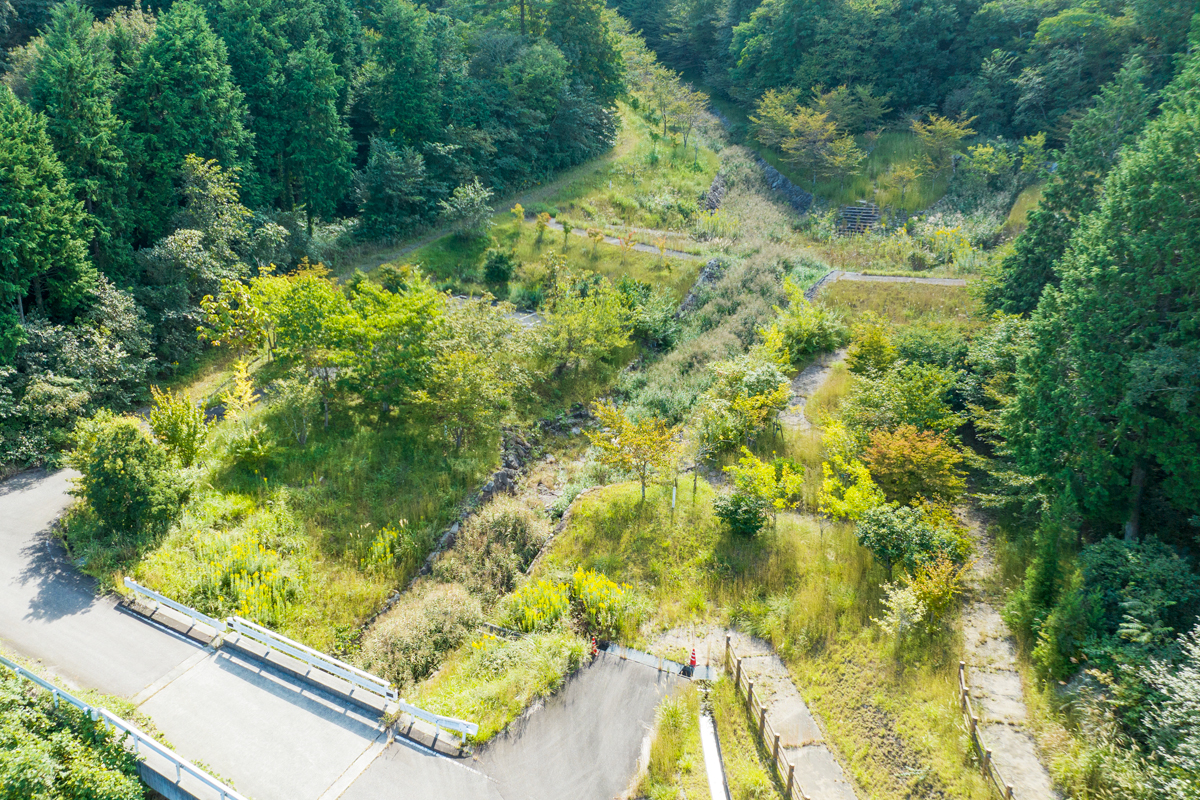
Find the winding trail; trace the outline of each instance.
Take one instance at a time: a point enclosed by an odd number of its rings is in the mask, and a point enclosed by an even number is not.
[[[1015,800],[1057,800],[1060,796],[1053,788],[1049,773],[1043,763],[1035,740],[1027,725],[1028,718],[1013,638],[993,602],[998,599],[992,585],[996,567],[985,521],[972,509],[963,514],[975,542],[976,556],[969,573],[968,581],[973,597],[963,617],[965,660],[968,666],[967,682],[974,705],[981,717],[981,735],[1004,779],[1013,786]]]
[[[694,260],[706,260],[704,256],[664,247],[662,254],[666,257]],[[631,245],[631,249],[635,251],[653,254],[661,254],[658,247],[638,242]],[[604,243],[616,246],[621,246],[621,239],[606,234],[603,238]],[[564,228],[563,224],[554,218],[547,223],[550,229],[561,232]],[[576,236],[590,238],[586,230],[579,228],[572,228],[571,233]],[[670,236],[682,238],[679,233],[654,232],[663,236]],[[635,231],[649,232],[642,229],[631,229]]]
[[[813,394],[818,390],[828,377],[834,366],[843,360],[847,352],[847,348],[842,348],[834,352],[821,355],[814,362],[798,373],[791,383],[791,397],[786,407],[779,413],[779,424],[792,426],[804,432],[815,428],[805,414],[806,404]]]

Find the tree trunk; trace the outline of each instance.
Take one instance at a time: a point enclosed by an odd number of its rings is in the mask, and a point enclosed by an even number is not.
[[[1124,527],[1124,538],[1126,543],[1133,544],[1138,540],[1140,519],[1140,506],[1146,478],[1146,471],[1144,466],[1139,460],[1134,466],[1130,484],[1132,492],[1129,515]]]

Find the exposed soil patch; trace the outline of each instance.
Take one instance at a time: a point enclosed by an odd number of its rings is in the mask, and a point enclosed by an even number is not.
[[[779,422],[783,425],[791,426],[804,431],[814,428],[805,414],[805,404],[827,379],[834,365],[844,359],[847,349],[843,348],[831,353],[823,354],[813,363],[798,373],[791,383],[791,399],[779,416]]]

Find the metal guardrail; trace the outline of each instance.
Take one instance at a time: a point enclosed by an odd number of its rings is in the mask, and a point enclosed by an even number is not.
[[[992,751],[986,747],[980,732],[980,718],[974,712],[970,699],[965,676],[966,663],[960,660],[958,675],[961,707],[966,720],[971,741],[980,759],[982,772],[990,784],[1004,800],[1014,800],[1014,790],[1012,784],[1006,782],[992,758]]]
[[[773,729],[766,717],[766,706],[754,694],[754,684],[742,670],[742,659],[737,658],[731,644],[731,637],[726,635],[725,664],[726,671],[734,676],[735,692],[745,694],[748,710],[752,717],[757,714],[758,720],[756,733],[760,744],[772,757],[772,762],[786,788],[785,793],[786,800],[812,800],[804,791],[795,776],[795,766],[787,759],[780,746],[780,734]]]
[[[411,715],[416,718],[421,719],[438,727],[453,731],[465,736],[473,736],[477,734],[479,729],[478,724],[451,717],[436,714],[425,710],[411,704],[404,700],[398,700],[400,710]]]
[[[225,622],[206,615],[193,608],[183,605],[137,583],[126,576],[124,582],[125,587],[138,594],[146,597],[158,604],[167,607],[196,621],[201,622],[211,627],[220,634],[228,629]]]
[[[324,672],[347,681],[392,702],[398,701],[398,693],[387,680],[371,674],[349,664],[313,649],[240,617],[234,616],[229,619],[229,627],[236,632],[272,649],[286,654]]]
[[[219,633],[232,631],[268,648],[294,658],[311,667],[348,682],[390,702],[398,704],[401,710],[417,718],[465,737],[477,735],[479,724],[426,711],[399,698],[398,691],[386,680],[238,616],[222,621],[174,601],[125,577],[125,587],[194,620],[207,624]],[[516,633],[493,626],[488,627],[509,635]],[[47,688],[54,690],[48,683]]]
[[[0,655],[0,662],[19,676],[28,679],[43,689],[52,693],[56,705],[62,699],[87,714],[92,721],[102,722],[122,732],[132,740],[134,754],[140,756],[142,747],[159,755],[175,767],[177,785],[182,779],[182,774],[186,773],[217,793],[221,800],[248,800],[243,795],[189,762],[121,718],[102,708],[93,707],[6,658]]]

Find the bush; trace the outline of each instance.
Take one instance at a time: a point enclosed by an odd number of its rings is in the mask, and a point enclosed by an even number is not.
[[[501,284],[506,283],[510,280],[518,265],[514,253],[510,250],[491,248],[486,252],[485,257],[483,275],[485,281],[492,284]]]
[[[889,501],[910,505],[920,499],[952,504],[960,498],[966,486],[964,477],[958,466],[964,457],[938,434],[920,431],[912,425],[902,425],[894,431],[878,430],[873,432],[863,458],[876,484],[883,490]]]
[[[509,626],[526,632],[544,631],[553,627],[569,609],[569,594],[566,586],[541,579],[530,581],[508,596],[508,610],[504,618]]]
[[[446,653],[459,647],[471,637],[484,620],[480,603],[461,586],[453,584],[428,584],[407,593],[402,600],[366,633],[360,654],[361,665],[390,680],[399,687],[409,686],[435,672]]]
[[[0,796],[8,800],[56,800],[60,798],[87,798],[91,800],[141,800],[147,792],[138,777],[138,756],[123,747],[117,732],[91,721],[86,714],[63,702],[56,702],[49,693],[39,689],[5,669],[0,676]]]
[[[766,523],[766,500],[742,493],[737,492],[719,497],[714,502],[714,513],[735,535],[752,536],[758,533]]]
[[[1164,657],[1172,648],[1176,632],[1191,629],[1200,611],[1200,580],[1187,561],[1168,546],[1152,538],[1132,545],[1111,537],[1085,547],[1079,557],[1078,567],[1038,632],[1038,642],[1033,651],[1034,661],[1047,676],[1061,680],[1076,672],[1082,659],[1095,668],[1113,671],[1118,665],[1144,663],[1148,657]]]
[[[644,616],[644,610],[638,602],[632,587],[628,584],[619,585],[597,571],[578,568],[573,576],[571,588],[573,598],[579,605],[591,633],[603,639],[633,638]]]
[[[87,501],[112,539],[140,543],[152,540],[164,533],[178,515],[184,494],[167,450],[145,434],[136,420],[101,412],[91,419],[80,423],[75,434],[75,449],[70,463],[82,473],[74,493]]]
[[[887,571],[890,581],[894,564],[902,564],[911,572],[936,561],[940,556],[956,556],[957,545],[947,539],[944,533],[932,524],[926,509],[906,506],[879,505],[865,512],[859,521],[856,531],[860,544],[870,550]]]
[[[798,364],[818,353],[833,350],[845,343],[848,332],[840,315],[835,311],[811,304],[804,296],[804,291],[790,279],[785,279],[785,289],[790,304],[784,309],[777,309],[778,317],[772,327],[780,334],[793,364]]]
[[[887,372],[898,358],[897,349],[893,343],[890,328],[884,320],[871,313],[868,318],[855,327],[853,342],[848,350],[845,361],[848,369],[855,374],[877,377]]]
[[[435,563],[433,573],[440,581],[460,583],[489,602],[513,590],[519,577],[534,559],[550,535],[546,520],[515,499],[500,496],[486,505],[467,521],[458,535],[453,548]]]
[[[946,433],[962,424],[964,418],[953,412],[946,400],[958,381],[956,373],[932,365],[897,363],[879,378],[863,376],[856,380],[849,395],[843,402],[841,416],[849,427],[863,432],[881,429],[891,430],[904,425],[911,425],[924,430]]]
[[[888,583],[884,586],[885,596],[883,603],[885,611],[883,618],[874,620],[884,632],[895,638],[898,644],[903,642],[907,637],[919,631],[926,619],[927,609],[912,587]]]
[[[150,424],[156,437],[184,467],[191,466],[208,436],[209,428],[202,405],[192,401],[183,393],[176,394],[170,390],[160,391],[157,386],[151,386],[153,405],[150,411]]]

